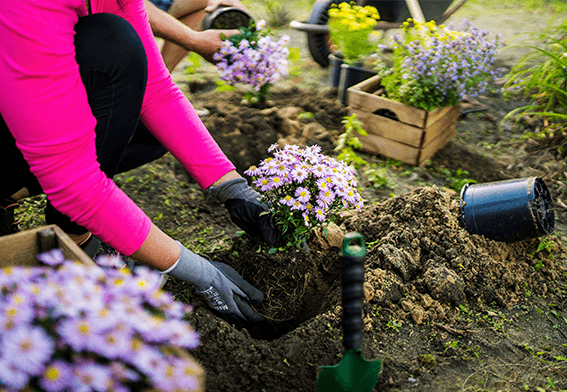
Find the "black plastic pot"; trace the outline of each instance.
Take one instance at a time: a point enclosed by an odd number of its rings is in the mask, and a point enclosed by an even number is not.
[[[343,105],[347,105],[347,89],[377,74],[376,71],[360,67],[347,64],[342,64],[341,69],[340,78],[338,88],[338,98]]]
[[[237,29],[241,27],[249,28],[250,21],[253,21],[252,16],[244,10],[239,9],[235,7],[220,6],[210,13],[206,13],[202,23],[203,30],[214,29]]]
[[[341,66],[344,62],[342,53],[338,52],[333,52],[328,56],[329,64],[329,85],[332,87],[337,87],[339,86],[341,71]]]
[[[462,224],[470,234],[479,234],[496,241],[512,242],[535,238],[553,233],[555,220],[554,213],[551,209],[552,200],[547,187],[543,180],[538,177],[500,181],[484,184],[467,184],[462,188],[460,198],[460,209]]]

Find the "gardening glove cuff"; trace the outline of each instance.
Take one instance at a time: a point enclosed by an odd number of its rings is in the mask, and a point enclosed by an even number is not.
[[[264,294],[244,280],[233,268],[223,263],[209,261],[186,249],[182,244],[178,242],[181,250],[180,257],[172,267],[164,272],[175,278],[182,280],[191,284],[196,288],[197,292],[205,298],[211,307],[220,313],[225,314],[235,319],[250,323],[263,321],[262,317],[252,309],[248,302],[255,304],[262,302]]]
[[[244,178],[235,178],[227,181],[215,187],[209,187],[208,189],[211,195],[224,204],[228,211],[233,222],[239,227],[252,236],[260,236],[264,242],[273,245],[277,242],[277,233],[271,221],[271,218],[266,204],[260,202],[261,197],[260,194],[252,189]]]

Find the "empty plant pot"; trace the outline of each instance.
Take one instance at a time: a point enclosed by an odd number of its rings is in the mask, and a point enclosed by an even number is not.
[[[253,18],[249,13],[236,7],[221,6],[209,13],[206,13],[202,23],[203,30],[214,29],[237,29],[241,27],[248,28]]]
[[[509,242],[520,241],[554,233],[554,212],[550,209],[552,201],[550,194],[546,185],[542,179],[538,177],[508,180],[482,184],[467,184],[462,188],[460,198],[460,210],[462,223],[469,233],[482,235],[492,240]]]
[[[338,87],[338,98],[340,102],[344,105],[348,105],[347,98],[347,89],[377,74],[377,72],[371,69],[351,65],[343,63],[340,67],[341,67],[339,82]]]
[[[338,87],[340,79],[341,71],[341,66],[343,63],[343,57],[342,53],[338,52],[333,52],[328,56],[329,66],[329,83],[331,87]]]

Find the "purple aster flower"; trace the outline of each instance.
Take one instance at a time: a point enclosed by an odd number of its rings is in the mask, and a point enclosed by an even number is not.
[[[65,258],[61,249],[57,248],[47,252],[38,255],[37,258],[40,261],[50,266],[57,266],[63,264]]]
[[[0,358],[0,384],[7,387],[12,389],[18,391],[24,388],[27,384],[29,380],[30,376],[26,373],[17,368],[13,363],[4,359]]]
[[[86,318],[71,318],[61,321],[57,328],[57,331],[61,337],[62,341],[69,345],[74,351],[79,352],[86,349],[89,349],[95,336],[96,329],[93,325],[94,318],[84,319]]]
[[[94,335],[91,343],[89,346],[90,350],[108,359],[116,359],[128,356],[128,351],[129,347],[128,344],[130,340],[130,335],[128,330],[124,330],[120,331],[116,329],[95,334]]]
[[[298,200],[294,198],[291,207],[292,212],[294,210],[304,211],[306,208],[304,204]]]
[[[35,315],[35,311],[31,304],[27,301],[23,303],[17,301],[12,297],[5,303],[0,305],[0,319],[4,320],[8,320],[12,321],[15,325],[26,324],[30,323],[33,319]]]
[[[308,172],[303,167],[299,167],[294,169],[293,169],[291,174],[293,181],[298,182],[296,183],[301,183],[306,179],[308,178]]]
[[[98,257],[97,256],[96,263],[99,265],[103,267],[118,268],[123,268],[126,264],[122,257],[118,254],[113,254],[115,255],[102,255]]]
[[[335,195],[330,189],[326,189],[328,190],[321,191],[318,196],[318,199],[326,205],[327,205],[331,204],[335,197]]]
[[[260,176],[261,171],[258,167],[254,166],[250,166],[248,170],[244,171],[244,175],[245,174],[251,177],[257,177],[259,174]]]
[[[178,389],[182,385],[179,385],[178,380],[180,373],[178,369],[174,365],[164,362],[163,365],[156,369],[156,372],[152,374],[152,382],[154,386],[161,390],[166,391],[174,391]]]
[[[159,369],[165,365],[165,360],[162,354],[156,349],[148,349],[141,351],[138,355],[133,358],[131,363],[140,371],[147,376],[151,378],[157,374],[160,374]]]
[[[60,360],[55,360],[46,366],[41,377],[39,382],[41,387],[48,392],[57,392],[66,390],[73,382],[74,376],[70,366],[67,362]]]
[[[311,194],[310,192],[307,188],[303,187],[298,187],[295,192],[295,196],[298,201],[302,203],[307,203],[310,199]]]
[[[199,334],[190,327],[189,323],[181,320],[169,320],[167,323],[167,328],[171,331],[172,335],[170,341],[174,346],[178,346],[193,349],[199,346],[200,339]]]
[[[288,206],[291,204],[289,203],[293,203],[292,198],[293,200],[292,196],[288,195],[287,195],[280,199],[279,202],[280,204]]]
[[[54,341],[42,328],[33,326],[18,326],[2,336],[2,345],[4,352],[12,353],[10,357],[10,362],[15,365],[18,369],[32,376],[40,375],[43,370],[44,365],[51,357],[54,351]]]
[[[112,384],[111,375],[112,374],[109,368],[94,362],[88,361],[89,362],[77,363],[73,369],[73,373],[78,380],[84,385],[89,387],[93,390],[98,391],[107,391]]]
[[[112,375],[112,377],[115,381],[124,380],[133,381],[137,381],[140,379],[140,375],[136,372],[127,368],[123,363],[119,362],[112,362],[108,367]]]
[[[316,207],[315,210],[315,216],[318,221],[324,221],[326,218],[326,214],[324,210],[320,207]]]

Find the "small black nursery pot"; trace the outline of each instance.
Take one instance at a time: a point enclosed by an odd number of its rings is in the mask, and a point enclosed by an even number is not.
[[[460,198],[460,211],[462,223],[469,233],[482,235],[492,240],[509,242],[520,241],[554,233],[554,213],[551,209],[552,200],[547,187],[543,180],[537,177],[529,178],[508,180],[482,184],[467,184],[462,188]]]
[[[251,15],[244,10],[239,9],[235,7],[221,6],[209,13],[206,13],[202,23],[203,30],[214,29],[237,29],[241,27],[248,28],[253,19]]]

